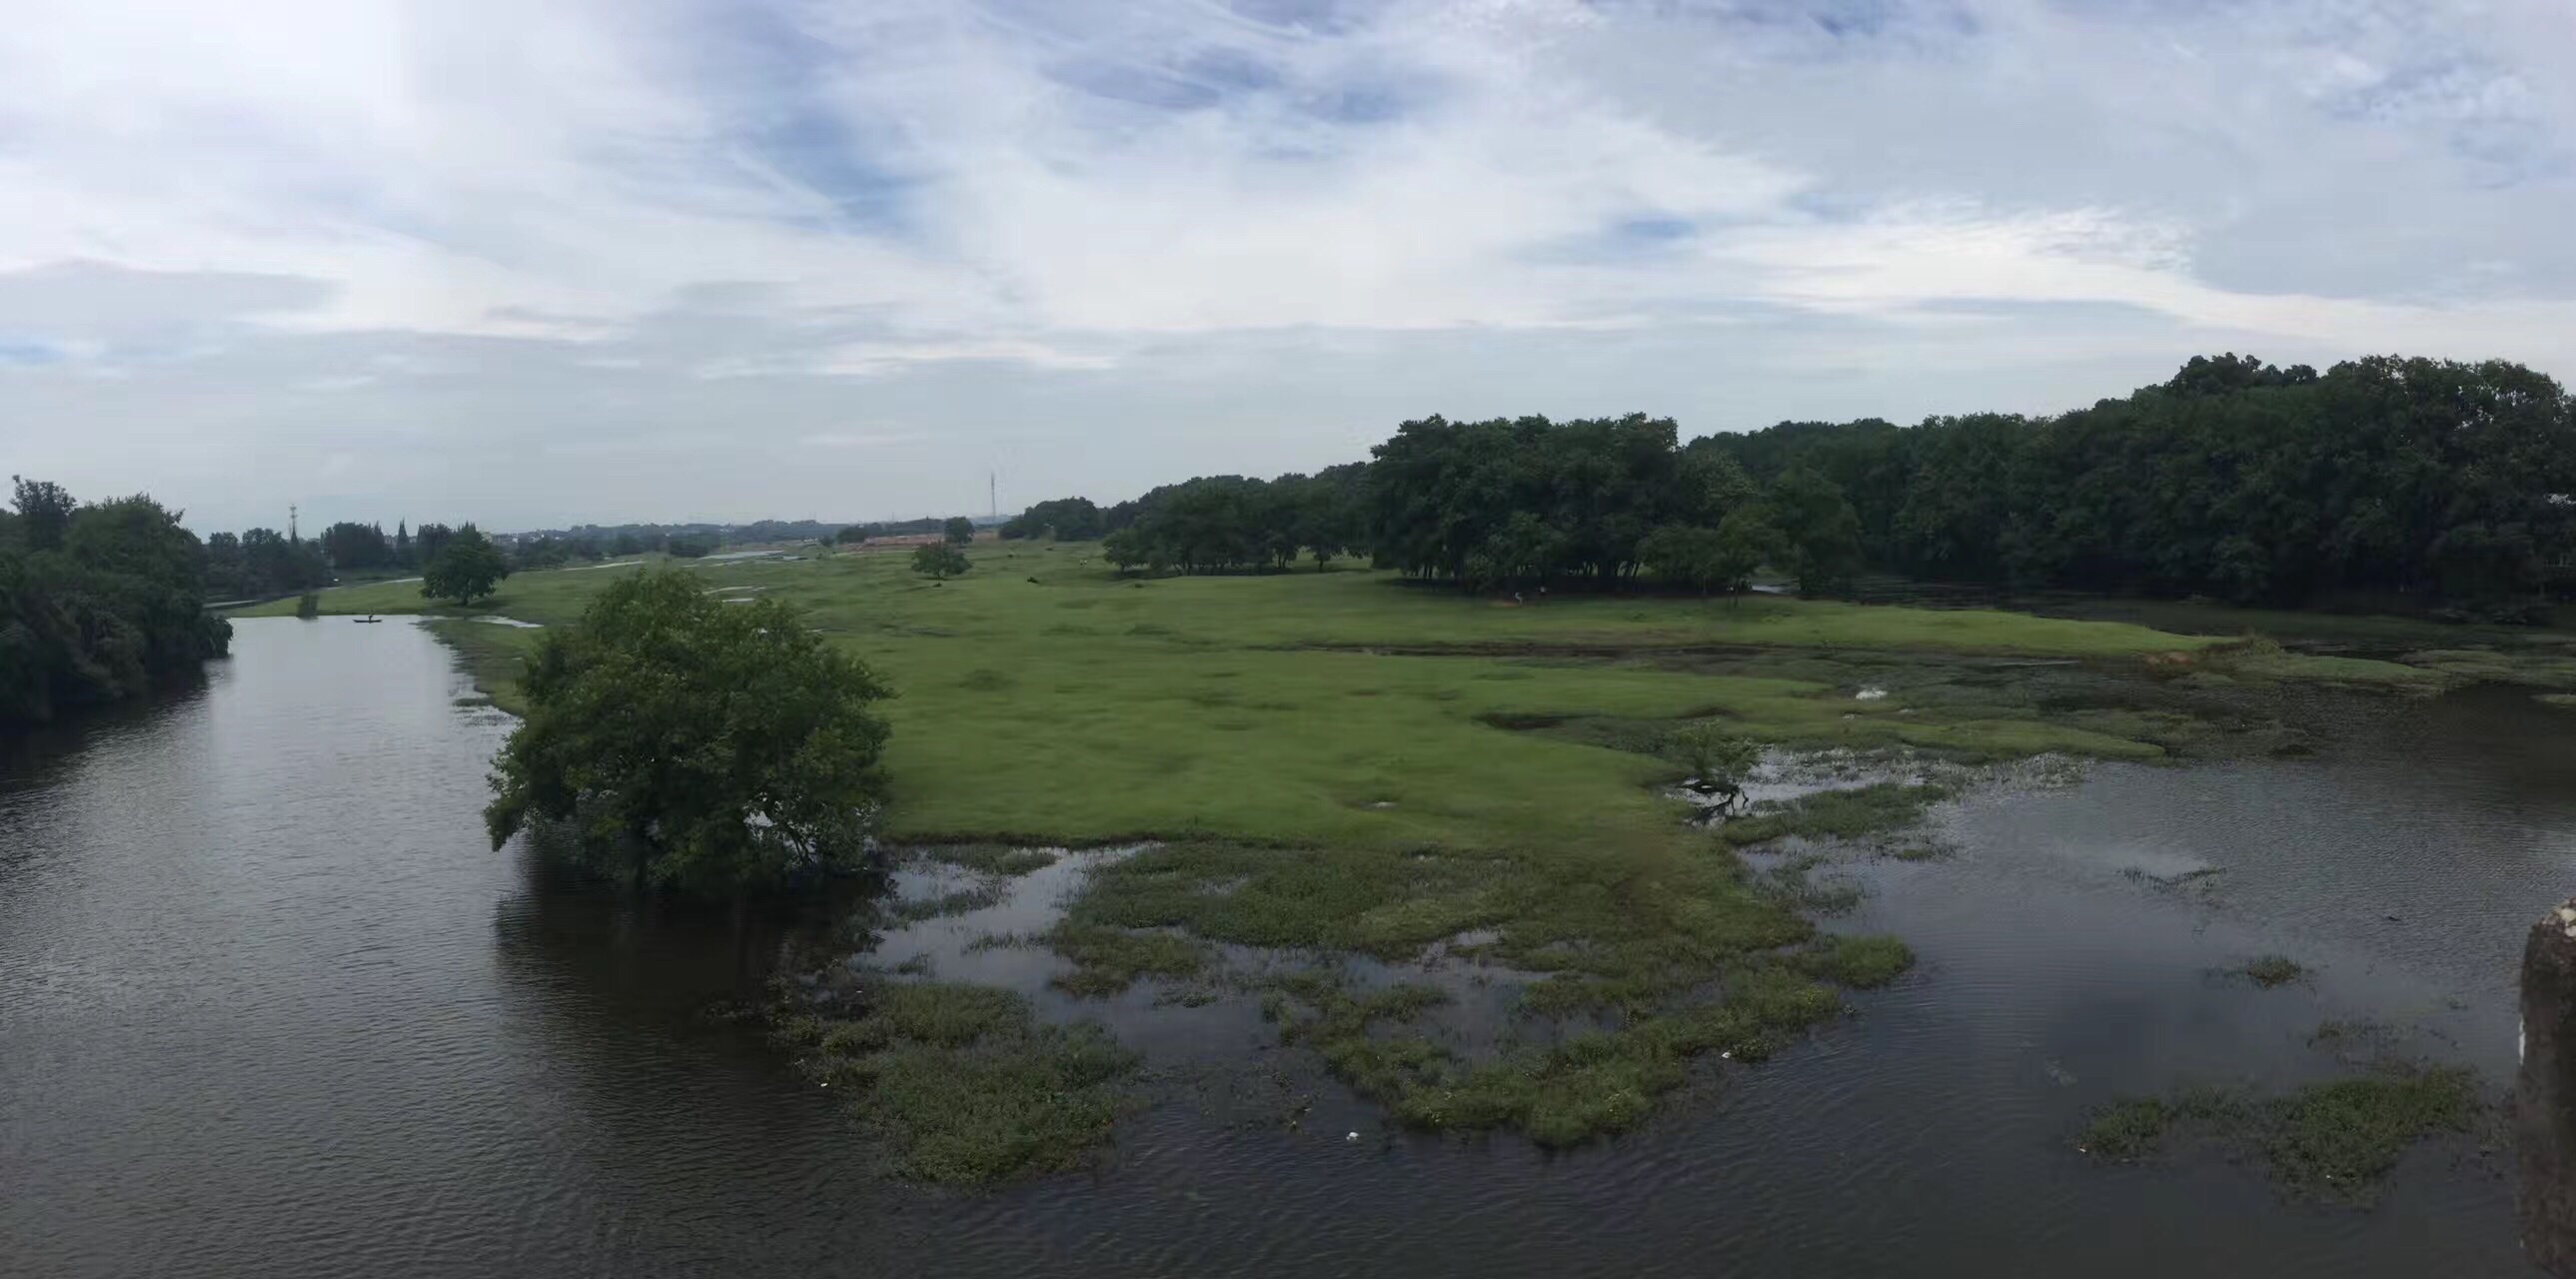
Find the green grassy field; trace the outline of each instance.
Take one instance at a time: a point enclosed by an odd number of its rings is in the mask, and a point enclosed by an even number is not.
[[[1701,1053],[1758,1058],[1778,1036],[1837,1012],[1835,988],[1883,984],[1909,961],[1900,945],[1812,950],[1813,924],[1749,876],[1731,844],[1798,833],[1849,835],[1913,820],[1923,794],[1876,804],[1814,802],[1765,813],[1733,841],[1692,829],[1665,790],[1684,770],[1658,749],[1667,733],[1701,722],[1768,744],[2006,758],[2049,752],[2149,760],[2245,727],[2207,708],[2211,695],[2302,680],[2413,691],[2442,687],[2445,677],[2397,663],[2288,654],[2273,646],[2101,621],[1776,599],[1550,598],[1520,606],[1418,587],[1360,568],[1263,576],[1122,580],[1087,546],[978,545],[972,574],[934,585],[886,553],[751,563],[680,562],[716,590],[786,599],[891,683],[888,835],[901,842],[1086,843],[1151,838],[1168,842],[1095,874],[1048,943],[1077,966],[1066,990],[1109,994],[1140,975],[1195,971],[1198,941],[1298,949],[1402,959],[1445,940],[1456,954],[1536,975],[1525,1004],[1566,1033],[1515,1056],[1475,1062],[1407,1025],[1419,1007],[1311,981],[1280,990],[1282,1032],[1405,1123],[1436,1128],[1509,1127],[1558,1143],[1634,1125]],[[562,626],[625,568],[527,573],[473,611]],[[455,618],[436,624],[501,706],[515,704],[511,673],[541,633]],[[388,584],[326,592],[333,613],[423,612],[416,585]],[[893,1029],[843,1034],[881,1056]],[[924,1084],[923,1124],[948,1105]]]
[[[911,575],[895,555],[693,568],[715,588],[755,588],[805,608],[818,627],[856,650],[902,693],[890,706],[893,835],[1093,841],[1139,835],[1206,835],[1274,842],[1478,847],[1671,843],[1670,815],[1646,785],[1674,769],[1650,757],[1492,727],[1490,721],[1592,715],[1658,720],[1715,715],[1760,740],[1819,746],[1913,744],[2011,755],[2052,748],[2123,757],[2159,753],[2142,741],[2032,718],[1907,707],[1901,697],[1860,703],[1827,682],[1672,670],[1649,659],[1662,652],[1740,647],[2074,657],[2120,662],[2214,644],[2118,624],[1763,599],[1724,601],[1565,599],[1520,608],[1405,586],[1370,571],[1136,581],[1116,579],[1079,547],[1009,549],[978,548],[976,572],[938,586]],[[523,574],[474,611],[563,625],[620,569]],[[464,622],[441,630],[475,659],[478,678],[508,707],[502,675],[536,632]],[[416,586],[391,584],[327,592],[322,605],[333,613],[423,612]],[[1466,651],[1477,656],[1398,655],[1394,649]]]

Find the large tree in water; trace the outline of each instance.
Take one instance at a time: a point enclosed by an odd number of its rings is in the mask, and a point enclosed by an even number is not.
[[[544,638],[523,680],[528,715],[498,758],[487,820],[495,848],[535,819],[562,823],[584,862],[643,884],[714,895],[763,889],[810,872],[858,865],[884,793],[879,763],[888,728],[870,707],[890,692],[865,665],[823,642],[793,609],[774,600],[729,605],[705,594],[695,575],[676,571],[633,576],[609,588],[573,626]]]

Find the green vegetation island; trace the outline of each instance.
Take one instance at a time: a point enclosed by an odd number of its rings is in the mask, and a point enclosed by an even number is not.
[[[1922,811],[2010,762],[2298,756],[2309,745],[2285,708],[2304,688],[2407,697],[2496,682],[2557,698],[2576,688],[2576,634],[2541,625],[2576,534],[2576,416],[2556,384],[2514,366],[2371,360],[2318,373],[2197,359],[2170,383],[2069,416],[1784,427],[1682,443],[1662,419],[1406,423],[1367,463],[1273,481],[1205,477],[1114,506],[1053,499],[980,541],[972,528],[735,558],[650,559],[636,571],[519,571],[431,599],[417,582],[354,586],[319,596],[321,614],[427,613],[495,704],[528,718],[502,759],[492,829],[564,841],[601,869],[668,890],[740,895],[869,864],[933,868],[963,888],[870,906],[886,930],[985,907],[1072,858],[1081,872],[1047,927],[974,944],[1052,951],[1070,998],[1112,1000],[1143,982],[1173,1002],[1255,994],[1278,1035],[1408,1129],[1511,1132],[1563,1147],[1636,1128],[1712,1063],[1754,1063],[1910,969],[1904,940],[1822,929],[1832,895],[1805,874],[1829,856],[1941,857],[1904,834]],[[1078,1165],[1115,1128],[1136,1060],[1100,1027],[1044,1022],[1022,993],[943,977],[929,961],[880,971],[844,953],[807,956],[766,1017],[806,1073],[842,1093],[910,1176],[979,1183]],[[2385,1171],[2387,1143],[2459,1126],[2469,1089],[2355,1086],[2260,1112],[2300,1135],[2321,1116],[2398,1105],[2363,1150],[2304,1139],[2280,1159],[2335,1185]],[[1855,603],[1830,597],[1873,569],[2063,590],[2040,612]],[[1432,957],[1515,985],[1522,1028],[1501,1042],[1463,1043],[1430,1028],[1454,988],[1419,976]],[[2125,1157],[2150,1148],[2170,1117],[2257,1111],[2141,1102],[2105,1119],[2090,1143]],[[1853,779],[1746,800],[1761,763]],[[2359,616],[2276,607],[2345,597],[2403,602],[2415,616]],[[2262,986],[2296,979],[2295,961],[2272,956],[2250,970]]]

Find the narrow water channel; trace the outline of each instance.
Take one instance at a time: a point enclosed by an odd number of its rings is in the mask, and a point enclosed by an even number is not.
[[[1151,990],[1050,1013],[1100,1015],[1148,1056],[1156,1104],[1127,1123],[1106,1169],[983,1194],[890,1185],[824,1093],[800,1082],[754,1033],[702,1013],[759,981],[776,935],[735,920],[643,911],[548,878],[481,837],[482,772],[508,721],[471,704],[449,653],[411,625],[246,621],[204,690],[29,745],[0,768],[0,1275],[1465,1275],[2520,1275],[2506,1166],[2462,1143],[2416,1151],[2370,1213],[2281,1200],[2254,1169],[2214,1160],[2106,1168],[2070,1148],[2088,1106],[2191,1079],[2282,1085],[2336,1068],[2308,1039],[2322,1021],[2372,1022],[2410,1051],[2476,1066],[2499,1088],[2513,1064],[2512,960],[2525,923],[2576,885],[2576,720],[2493,690],[2427,703],[2322,702],[2319,758],[2184,769],[2118,767],[1983,789],[1933,815],[1953,858],[1858,866],[1867,897],[1839,926],[1904,935],[1923,957],[1915,973],[1767,1066],[1719,1073],[1639,1135],[1552,1157],[1516,1139],[1446,1140],[1393,1134],[1302,1064],[1239,1002],[1155,1009]],[[2271,950],[2317,968],[2311,983],[2263,992],[2214,971]],[[1310,1092],[1315,1106],[1292,1132],[1277,1101]]]

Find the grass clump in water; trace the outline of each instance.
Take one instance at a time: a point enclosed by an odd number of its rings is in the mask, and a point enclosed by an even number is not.
[[[855,1000],[860,1015],[847,1018],[803,1014],[780,1020],[777,1034],[798,1051],[798,1067],[823,1086],[844,1092],[859,1120],[885,1140],[901,1173],[927,1181],[979,1184],[1079,1166],[1103,1140],[1123,1105],[1116,1083],[1134,1070],[1137,1061],[1094,1025],[1053,1026],[1036,1023],[1026,1001],[1014,993],[987,987],[933,982],[885,982]]]
[[[2158,1149],[2176,1116],[2174,1109],[2158,1098],[2134,1098],[2114,1102],[2096,1109],[2077,1139],[2077,1150],[2115,1160],[2133,1160]]]
[[[2414,1143],[2437,1134],[2466,1130],[2481,1106],[2472,1074],[2462,1067],[2384,1070],[2369,1076],[2310,1085],[2275,1105],[2264,1151],[2276,1176],[2291,1186],[2335,1196],[2366,1196]]]
[[[1043,848],[986,843],[932,846],[920,854],[927,859],[972,872],[1005,877],[1014,877],[1053,865],[1058,858],[1055,851]]]
[[[1856,788],[1824,791],[1764,806],[1752,814],[1726,822],[1717,832],[1732,845],[1747,846],[1794,835],[1806,838],[1854,838],[1906,826],[1918,820],[1926,807],[1951,795],[1947,787],[1925,784],[1882,783]]]
[[[1208,947],[1192,938],[1167,932],[1137,932],[1111,927],[1065,922],[1050,930],[1043,938],[1049,948],[1075,965],[1074,971],[1054,979],[1054,986],[1078,997],[1103,997],[1123,992],[1143,977],[1175,979],[1195,976],[1205,968]]]
[[[1283,1024],[1283,1041],[1312,1047],[1330,1070],[1362,1096],[1386,1106],[1400,1124],[1425,1131],[1519,1130],[1541,1146],[1564,1147],[1636,1128],[1651,1112],[1657,1098],[1687,1082],[1689,1059],[1712,1053],[1747,1062],[1766,1058],[1789,1035],[1840,1013],[1841,1005],[1834,992],[1779,964],[1753,964],[1728,980],[1723,998],[1713,1003],[1675,1006],[1614,1029],[1573,1034],[1556,1043],[1472,1066],[1425,1034],[1398,1030],[1447,998],[1434,988],[1405,986],[1355,995],[1326,977],[1304,976],[1275,983],[1264,1014]]]
[[[1887,936],[1834,936],[1800,956],[1799,967],[1810,975],[1852,989],[1869,989],[1884,986],[1912,968],[1916,957],[1903,941]]]
[[[902,927],[932,919],[965,914],[998,904],[1007,894],[1007,885],[999,879],[988,879],[973,885],[926,898],[900,898],[885,902],[880,912],[890,927]]]
[[[2129,1098],[2098,1108],[2077,1140],[2078,1149],[2110,1159],[2135,1160],[2160,1150],[2169,1137],[2188,1133],[2259,1153],[2277,1182],[2302,1193],[2352,1202],[2367,1202],[2412,1145],[2444,1133],[2466,1131],[2483,1106],[2473,1073],[2464,1068],[2383,1063],[2366,1074],[2309,1084],[2270,1101],[2253,1101],[2222,1089],[2190,1089],[2171,1099]]]
[[[2277,954],[2266,954],[2253,959],[2231,972],[2245,978],[2261,988],[2270,989],[2302,980],[2308,972],[2303,966],[2285,956]]]

